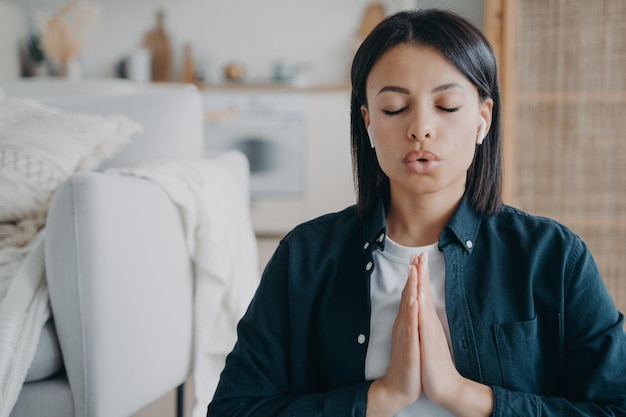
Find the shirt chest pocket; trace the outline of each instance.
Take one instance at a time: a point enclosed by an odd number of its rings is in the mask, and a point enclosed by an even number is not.
[[[503,383],[506,388],[531,393],[558,394],[561,383],[561,366],[562,360],[560,352],[561,329],[560,318],[558,314],[536,315],[532,320],[497,324],[493,326]]]

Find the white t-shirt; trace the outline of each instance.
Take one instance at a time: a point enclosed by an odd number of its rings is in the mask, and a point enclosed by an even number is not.
[[[370,338],[365,363],[365,377],[369,380],[380,378],[386,373],[390,360],[392,328],[398,312],[401,294],[408,276],[408,267],[411,255],[427,252],[433,298],[438,316],[443,326],[450,347],[450,335],[445,306],[445,265],[443,253],[439,251],[437,243],[422,247],[415,248],[402,246],[394,242],[387,237],[384,250],[377,250],[372,253],[375,268],[371,276],[371,288],[370,292],[371,302]],[[396,417],[411,417],[415,416],[436,417],[448,417],[453,415],[432,402],[422,393],[417,401],[397,414]]]

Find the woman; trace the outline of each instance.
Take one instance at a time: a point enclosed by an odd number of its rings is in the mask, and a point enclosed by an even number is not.
[[[462,18],[446,11],[402,12],[383,21],[364,41],[353,61],[351,115],[354,170],[358,194],[357,205],[298,226],[280,244],[265,271],[257,293],[238,328],[239,339],[227,361],[208,416],[624,416],[626,412],[626,339],[623,315],[616,310],[587,248],[577,236],[555,221],[531,216],[501,203],[501,171],[500,102],[496,63],[491,48],[478,30]]]

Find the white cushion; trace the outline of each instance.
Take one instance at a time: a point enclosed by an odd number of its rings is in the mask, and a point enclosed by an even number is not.
[[[63,361],[56,330],[53,319],[49,319],[44,326],[41,331],[35,355],[28,370],[26,377],[25,382],[33,382],[47,378],[55,374],[63,368]]]
[[[0,222],[14,222],[40,213],[45,210],[54,191],[63,181],[77,171],[84,169],[93,169],[128,142],[134,134],[142,130],[138,124],[123,116],[100,116],[67,112],[56,109],[32,100],[8,97],[0,98]]]

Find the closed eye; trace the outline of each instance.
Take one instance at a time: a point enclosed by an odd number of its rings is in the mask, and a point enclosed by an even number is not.
[[[389,116],[397,115],[403,112],[406,108],[407,107],[405,107],[398,110],[392,111],[394,110],[382,110],[382,112],[386,115],[391,115]]]
[[[444,112],[453,113],[459,110],[461,108],[459,107],[449,108],[441,106],[437,106],[438,109],[444,111]]]

